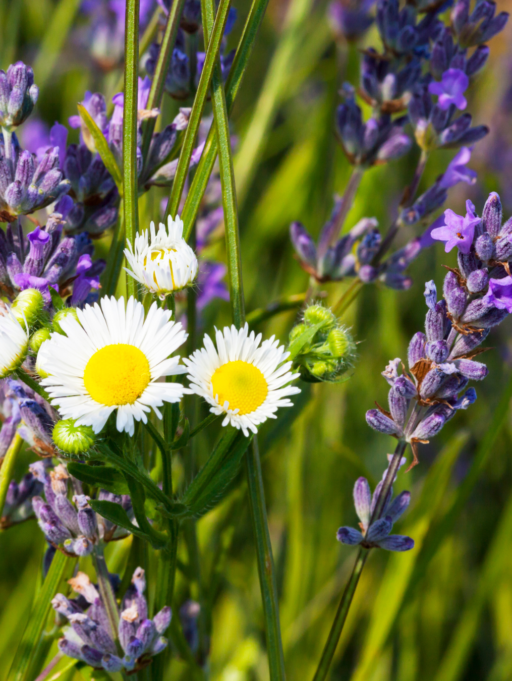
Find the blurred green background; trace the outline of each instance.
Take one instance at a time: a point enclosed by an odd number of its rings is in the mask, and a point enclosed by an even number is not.
[[[477,389],[479,400],[468,412],[460,412],[433,442],[420,448],[420,464],[409,473],[401,473],[396,487],[412,491],[412,507],[396,529],[416,539],[416,549],[402,556],[375,550],[368,561],[332,668],[331,679],[358,681],[506,681],[512,678],[512,352],[510,319],[487,343],[494,348],[485,355],[491,374]],[[455,263],[439,246],[423,253],[410,269],[415,284],[407,293],[372,286],[365,288],[345,319],[359,342],[357,363],[352,379],[342,384],[308,386],[293,410],[263,428],[261,442],[270,526],[278,574],[287,675],[293,681],[312,678],[342,589],[354,559],[354,551],[336,542],[337,527],[356,522],[351,491],[356,477],[365,474],[373,485],[379,480],[394,442],[369,430],[363,415],[376,401],[385,405],[388,386],[380,374],[391,357],[405,357],[409,337],[422,327],[424,317],[423,286],[432,277],[440,287],[444,274],[443,264]],[[326,2],[271,0],[232,119],[238,150],[235,170],[240,193],[243,271],[248,312],[281,296],[305,291],[309,280],[293,257],[287,231],[292,220],[301,220],[315,236],[330,213],[333,194],[344,190],[350,168],[334,138],[334,114],[342,81],[358,82],[359,47],[336,44],[329,28]],[[240,490],[198,523],[204,588],[213,608],[210,676],[217,681],[247,681],[268,679],[261,604],[250,520],[242,481]],[[86,22],[77,0],[3,0],[0,4],[0,67],[20,58],[34,66],[36,84],[43,84],[36,114],[47,123],[66,122],[87,89],[113,96],[121,70],[101,71],[78,41],[77,32]],[[512,113],[502,102],[512,82],[512,22],[491,44],[491,59],[471,92],[469,108],[476,122],[493,126],[493,133],[476,147],[471,166],[479,171],[478,185],[451,189],[448,206],[461,213],[467,197],[472,199],[480,212],[489,190],[501,192],[509,215],[512,211],[512,167],[505,158],[512,139]],[[44,540],[34,520],[0,534],[0,679],[5,679],[39,582]],[[400,194],[412,175],[419,152],[416,148],[402,160],[367,172],[346,223],[347,230],[362,216],[377,217],[383,231],[391,224]],[[257,329],[285,341],[296,314],[285,313]],[[453,152],[439,151],[431,157],[419,192],[444,170]],[[229,305],[217,301],[205,311],[204,330],[229,322]],[[110,546],[109,566],[122,572],[130,540]],[[141,225],[156,218],[161,196],[141,200]],[[228,43],[235,46],[249,8],[247,0],[235,2],[239,17]],[[174,655],[165,680],[190,678],[186,666]],[[174,611],[196,593],[179,577]],[[57,672],[55,678],[70,681],[103,677],[81,671]],[[239,510],[233,533],[222,531],[233,506]],[[163,122],[171,119],[180,104],[166,98]],[[336,301],[347,284],[341,283],[328,288],[328,301]],[[35,456],[26,451],[17,468],[18,479]],[[146,563],[151,589],[156,585],[151,555]],[[224,259],[221,238],[210,253]],[[375,45],[376,31],[371,28],[363,42]],[[107,237],[96,243],[100,254],[108,248]],[[211,433],[198,450],[206,455]],[[512,2],[499,2],[499,10],[509,9]],[[404,244],[413,232],[400,236]]]

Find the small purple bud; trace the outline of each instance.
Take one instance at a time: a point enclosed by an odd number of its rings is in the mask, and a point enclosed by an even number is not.
[[[79,534],[80,532],[78,525],[77,511],[65,495],[56,495],[54,503],[55,511],[66,527],[74,534]]]
[[[377,542],[384,538],[388,535],[392,528],[392,523],[389,518],[385,517],[386,518],[381,518],[374,522],[370,527],[364,539],[369,542]]]
[[[459,357],[468,354],[482,343],[486,339],[490,332],[490,328],[485,330],[459,336],[454,345],[451,352],[451,358]]]
[[[73,499],[78,509],[78,523],[81,533],[90,539],[95,539],[97,536],[97,524],[96,515],[88,503],[89,499],[84,495],[75,495],[74,499]]]
[[[480,259],[486,262],[492,258],[494,254],[494,241],[488,233],[484,233],[478,237],[475,243],[475,247],[476,253]]]
[[[443,371],[438,368],[434,368],[429,371],[424,378],[421,384],[420,391],[420,395],[423,399],[427,399],[433,397],[445,379],[446,375]]]
[[[470,302],[461,318],[463,323],[473,323],[477,322],[480,323],[480,319],[490,311],[493,310],[492,300],[488,300],[484,297]]]
[[[61,652],[65,655],[72,658],[77,660],[84,661],[84,657],[82,655],[82,646],[65,638],[61,638],[58,643],[58,647]]]
[[[426,304],[429,309],[433,309],[437,301],[437,291],[436,286],[433,280],[425,283],[425,289],[424,293]]]
[[[495,247],[496,255],[496,259],[501,262],[507,261],[511,259],[512,253],[512,234],[508,234],[510,235],[505,235],[497,240]]]
[[[464,376],[470,380],[483,380],[487,376],[489,372],[487,367],[483,363],[477,362],[470,360],[465,359],[461,359],[456,362],[458,371]]]
[[[469,276],[467,280],[467,286],[468,290],[472,293],[478,293],[485,290],[487,287],[489,282],[489,278],[488,273],[486,269],[482,269],[473,271]],[[512,240],[511,242],[511,255],[512,253]]]
[[[172,616],[172,612],[170,606],[166,606],[156,614],[153,619],[158,634],[163,634],[167,629],[170,624]]]
[[[468,383],[468,379],[457,373],[448,377],[436,393],[436,398],[441,399],[449,399],[455,397],[460,391],[466,387]]]
[[[408,352],[408,363],[410,368],[414,367],[417,362],[425,358],[425,348],[426,338],[425,334],[421,332],[417,332],[412,338],[409,345]]]
[[[444,279],[443,291],[449,312],[455,319],[459,319],[463,314],[466,308],[467,296],[465,290],[458,282],[457,276],[452,272],[448,272]]]
[[[142,644],[142,654],[147,651],[157,634],[157,631],[155,625],[152,620],[148,619],[144,619],[139,626],[136,633],[136,638],[140,640]]]
[[[373,409],[366,412],[366,420],[369,426],[378,432],[389,435],[394,435],[401,434],[401,431],[398,425],[396,424],[389,418],[376,409]]]
[[[84,645],[81,650],[82,657],[85,662],[91,666],[97,668],[101,666],[102,653],[94,648],[88,645]]]
[[[438,341],[428,342],[426,345],[426,352],[428,357],[437,364],[441,364],[446,360],[449,354],[448,343],[444,340],[440,340]]]
[[[391,535],[378,542],[380,548],[391,551],[402,552],[410,550],[414,547],[415,543],[413,539],[407,536],[399,535]]]
[[[294,222],[290,227],[290,236],[294,249],[301,260],[314,268],[316,265],[316,260],[317,256],[315,243],[309,234],[300,222]]]
[[[492,238],[496,238],[500,232],[502,220],[502,206],[500,198],[496,192],[492,192],[489,196],[485,204],[482,214],[482,225],[484,229]]]
[[[446,417],[440,413],[433,413],[420,422],[412,434],[411,439],[427,440],[439,433],[446,421]]]
[[[458,399],[453,408],[458,409],[466,410],[469,406],[475,402],[477,398],[477,394],[475,388],[469,388],[459,400]]]
[[[371,283],[377,279],[379,273],[377,268],[374,267],[368,264],[362,266],[359,270],[358,275],[361,281],[366,284]]]
[[[458,264],[460,271],[464,278],[466,278],[474,271],[478,269],[481,265],[480,261],[472,251],[467,254],[462,253],[459,251],[457,256]]]
[[[107,672],[114,673],[119,672],[124,669],[124,665],[122,659],[115,655],[106,653],[108,654],[103,655],[101,662],[103,667]]]
[[[414,384],[408,377],[404,376],[399,376],[395,381],[393,386],[397,393],[408,399],[413,398],[416,394],[416,388]]]
[[[355,509],[358,516],[364,528],[367,528],[370,522],[371,492],[368,482],[365,477],[361,477],[355,482],[353,493]]]
[[[391,388],[388,395],[388,401],[390,412],[394,421],[402,428],[404,426],[407,414],[408,406],[408,400],[397,392],[394,388]]]
[[[392,523],[395,523],[403,514],[408,507],[410,502],[411,495],[409,491],[404,491],[397,496],[385,511],[386,517],[390,519]]]
[[[340,527],[337,532],[337,540],[344,544],[353,546],[361,543],[364,539],[362,533],[355,529],[350,527]]]
[[[425,326],[426,336],[429,341],[433,341],[442,340],[444,336],[444,329],[446,314],[445,308],[443,303],[441,302],[435,304],[433,308],[428,310],[425,321]]]

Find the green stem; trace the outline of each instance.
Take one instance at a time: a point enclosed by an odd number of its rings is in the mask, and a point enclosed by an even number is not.
[[[160,46],[160,50],[153,78],[146,108],[150,110],[155,108],[159,108],[163,94],[167,74],[169,69],[169,65],[176,40],[178,30],[183,7],[185,0],[175,0],[171,5],[163,37]],[[142,147],[142,155],[144,166],[145,167],[147,163],[149,150],[152,136],[156,123],[156,119],[152,117],[145,121],[143,128]]]
[[[259,454],[256,437],[246,456],[246,466],[252,519],[256,542],[258,568],[263,604],[270,674],[271,681],[285,680],[284,659],[279,620],[279,612],[276,580],[266,514],[265,499]],[[244,298],[242,281],[238,215],[226,100],[219,64],[216,62],[212,84],[212,100],[215,128],[219,150],[220,175],[222,190],[231,305],[233,322],[239,329],[243,326],[245,319]],[[202,0],[203,27],[206,40],[213,24],[213,0]]]
[[[250,312],[246,317],[246,321],[251,325],[256,325],[280,313],[299,308],[305,302],[306,294],[295,294],[278,300],[271,303],[265,307]]]
[[[209,414],[206,418],[201,421],[195,428],[191,430],[189,435],[189,439],[191,439],[205,428],[209,426],[212,423],[219,419],[219,415],[215,414]]]
[[[23,440],[17,432],[5,455],[1,461],[0,474],[0,521],[1,521],[6,498],[10,482],[12,478],[15,464],[23,443]]]
[[[215,65],[217,61],[227,19],[229,11],[230,0],[220,0],[206,55],[191,113],[184,137],[182,149],[180,154],[169,200],[166,211],[166,217],[170,215],[175,217],[177,213],[188,173],[190,161],[194,146]]]
[[[16,377],[23,382],[30,388],[39,395],[46,400],[50,402],[50,397],[41,385],[26,372],[21,367],[16,370]]]
[[[341,600],[339,604],[331,630],[318,667],[314,676],[313,681],[325,681],[340,637],[359,581],[360,576],[369,553],[367,549],[360,548],[351,575],[343,593]]]
[[[124,223],[124,206],[122,198],[119,207],[118,219],[115,226],[106,267],[105,272],[103,276],[104,286],[102,291],[102,295],[111,296],[115,294],[117,284],[121,270],[124,256],[123,253],[125,240]]]
[[[127,0],[126,5],[125,38],[125,80],[123,126],[123,175],[124,219],[126,240],[133,244],[135,236],[138,230],[138,186],[137,163],[138,96],[138,70],[139,48],[139,0]],[[132,277],[128,277],[127,284],[127,295],[136,297],[135,281]]]
[[[364,170],[360,167],[354,165],[347,186],[342,197],[339,211],[336,219],[332,221],[328,229],[322,235],[318,249],[318,258],[324,257],[329,248],[336,242],[342,229],[346,218],[353,205],[354,199],[360,184]]]
[[[256,37],[265,13],[269,0],[254,0],[251,7],[226,85],[226,102],[228,113],[232,110],[233,104],[240,87]],[[193,178],[182,213],[182,217],[184,224],[184,238],[188,239],[189,235],[198,213],[202,199],[214,165],[218,150],[218,144],[215,129],[212,125],[199,163]]]
[[[286,676],[280,626],[276,575],[268,526],[261,466],[257,439],[255,436],[246,456],[246,470],[253,528],[256,542],[258,570],[265,620],[266,636],[270,676],[271,681],[284,681]]]

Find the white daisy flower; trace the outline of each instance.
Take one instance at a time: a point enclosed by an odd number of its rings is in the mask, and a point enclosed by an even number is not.
[[[239,429],[247,436],[249,430],[257,433],[257,427],[268,418],[276,418],[275,414],[278,408],[292,406],[292,402],[286,397],[300,392],[299,388],[287,385],[299,376],[290,372],[292,362],[284,362],[289,354],[273,337],[261,343],[262,336],[250,332],[247,324],[238,331],[234,326],[226,327],[221,331],[216,330],[216,346],[208,335],[204,336],[204,348],[193,353],[190,358],[184,358],[192,391],[201,396],[212,405],[211,412],[215,414],[226,414],[222,426],[230,424]]]
[[[78,320],[70,316],[60,321],[60,325],[65,335],[54,333],[40,348],[41,364],[48,377],[41,381],[64,419],[73,418],[76,426],[89,425],[97,433],[101,432],[112,411],[117,410],[117,429],[134,435],[134,420],[147,422],[147,414],[153,409],[161,419],[159,408],[166,402],[178,402],[186,391],[180,383],[157,382],[160,377],[185,373],[187,369],[179,364],[179,356],[169,357],[188,338],[180,323],[170,322],[171,312],[160,308],[154,302],[144,320],[144,306],[132,297],[128,300],[111,298],[102,298],[101,304],[87,305],[83,310],[77,309]]]
[[[198,271],[198,262],[195,253],[183,238],[183,221],[177,216],[174,221],[169,215],[167,228],[161,222],[157,233],[154,222],[150,223],[150,233],[146,230],[136,235],[134,242],[134,248],[129,241],[124,253],[131,269],[125,268],[128,274],[144,286],[147,290],[163,299],[169,294],[191,285],[197,277]]]
[[[0,313],[0,378],[4,378],[14,372],[21,365],[25,358],[27,353],[29,339],[29,335],[27,325],[20,323],[8,307],[3,304]]]

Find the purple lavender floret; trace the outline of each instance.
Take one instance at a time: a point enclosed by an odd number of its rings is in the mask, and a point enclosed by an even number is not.
[[[451,15],[452,26],[458,38],[460,45],[465,48],[483,44],[502,31],[508,20],[508,13],[503,12],[495,16],[496,8],[496,4],[488,0],[484,0],[475,3],[473,11],[470,13],[471,0],[458,0],[453,7]]]
[[[332,29],[337,37],[350,41],[356,41],[364,34],[374,21],[371,12],[375,4],[375,0],[336,0],[329,5],[329,18]]]
[[[12,526],[20,523],[34,516],[34,514],[32,502],[33,498],[41,494],[51,465],[50,460],[46,459],[37,462],[29,466],[29,471],[22,479],[20,483],[12,480],[9,485],[3,510],[3,514],[0,520],[0,528],[4,530]]]
[[[469,80],[466,74],[461,69],[451,68],[443,73],[441,82],[431,82],[428,87],[429,94],[438,95],[438,106],[443,111],[448,110],[452,105],[461,110],[465,109],[467,105],[467,100],[463,95],[469,85]]]
[[[386,469],[372,496],[368,481],[363,477],[359,477],[354,486],[354,503],[356,512],[360,521],[359,525],[360,530],[350,527],[340,527],[337,532],[337,540],[348,545],[359,545],[366,549],[381,548],[391,551],[406,551],[414,548],[414,540],[408,536],[390,534],[394,523],[399,519],[409,506],[410,500],[410,492],[403,491],[392,501],[392,487],[390,490],[378,518],[374,517],[375,507],[381,491],[388,469]],[[400,466],[405,463],[405,458],[401,459]]]
[[[431,232],[432,239],[445,242],[445,252],[449,252],[456,246],[461,253],[468,254],[473,244],[475,231],[476,226],[481,222],[480,218],[476,216],[474,212],[475,208],[471,201],[467,200],[466,205],[466,216],[459,216],[450,209],[446,210],[444,214],[444,226],[438,227]]]
[[[80,595],[82,605],[78,605],[78,601],[70,600],[61,594],[57,594],[52,602],[53,607],[60,616],[66,618],[71,626],[64,630],[64,637],[59,640],[59,650],[69,657],[80,660],[93,667],[111,672],[125,671],[130,672],[139,670],[150,664],[152,657],[162,651],[167,645],[167,640],[163,635],[169,626],[172,615],[170,607],[166,606],[151,619],[148,618],[148,606],[144,594],[146,586],[144,570],[137,568],[133,575],[132,582],[123,598],[117,630],[114,635],[119,639],[120,649],[115,644],[105,606],[98,590],[85,573],[80,572],[68,582],[74,591]]]

